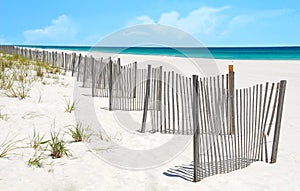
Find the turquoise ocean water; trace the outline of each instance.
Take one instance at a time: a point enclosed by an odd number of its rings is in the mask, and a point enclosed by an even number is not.
[[[102,47],[80,46],[38,46],[32,45],[28,46],[22,45],[22,47],[26,47],[48,49],[68,50],[79,51],[95,51],[113,53],[131,54],[148,55],[157,55],[168,56],[181,57],[204,58],[226,59],[235,60],[239,59],[243,60],[300,60],[300,46],[294,46],[272,47],[220,47],[198,48],[192,48],[188,47],[184,48],[154,47],[128,47],[130,48],[122,47]]]

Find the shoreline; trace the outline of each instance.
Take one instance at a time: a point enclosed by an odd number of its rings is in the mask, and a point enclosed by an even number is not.
[[[228,65],[234,64],[234,70],[236,74],[236,88],[242,88],[250,86],[254,84],[260,83],[264,83],[268,81],[278,81],[282,79],[288,79],[287,73],[293,73],[294,71],[292,67],[300,67],[300,60],[237,60],[217,59],[195,58],[174,57],[170,56],[149,55],[129,54],[120,54],[100,52],[93,52],[75,51],[69,50],[43,49],[39,49],[37,50],[53,51],[71,53],[75,52],[84,55],[92,56],[99,59],[100,57],[107,58],[111,57],[114,61],[118,58],[122,59],[121,60],[121,65],[126,65],[132,63],[136,61],[140,67],[146,68],[148,64],[161,65],[165,65],[167,69],[174,70],[179,72],[187,76],[191,76],[195,74],[201,76],[205,77],[214,76],[222,74],[226,74],[228,71]],[[203,72],[203,68],[209,67],[209,65],[214,65],[214,70],[207,73]],[[251,81],[242,80],[244,75],[248,75],[251,77]],[[256,73],[260,77],[254,77]],[[263,73],[263,76],[258,74]],[[287,66],[291,64],[294,66]]]
[[[124,53],[109,52],[93,51],[87,51],[73,50],[69,50],[45,48],[37,48],[31,47],[33,48],[25,47],[30,49],[44,51],[48,51],[67,52],[73,52],[80,53],[83,55],[87,55],[85,54],[92,55],[121,55],[140,56],[148,56],[167,57],[175,58],[192,59],[197,59],[214,60],[229,61],[227,60],[234,61],[257,61],[255,60],[264,61],[300,61],[300,57],[299,59],[254,59],[256,58],[251,59],[247,59],[229,58],[216,58],[194,57],[190,56],[190,57],[165,55],[161,54],[163,55],[156,54],[158,55],[150,54],[144,54]],[[240,48],[238,47],[227,47],[230,48]],[[294,46],[298,48],[299,47],[300,49],[300,46]],[[247,48],[251,48],[249,47],[244,47]],[[263,48],[265,47],[260,47]]]

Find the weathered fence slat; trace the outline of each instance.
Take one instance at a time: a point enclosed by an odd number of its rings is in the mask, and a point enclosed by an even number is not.
[[[199,165],[200,167],[199,160],[199,141],[200,135],[199,137],[200,132],[199,127],[199,120],[197,116],[199,115],[198,112],[198,97],[199,91],[198,76],[194,75],[193,76],[193,110],[192,108],[193,114],[193,119],[194,137],[193,141],[194,149],[194,182],[196,182],[200,180],[199,177]]]
[[[283,109],[284,98],[285,94],[286,84],[287,84],[286,80],[281,80],[279,84],[279,95],[277,108],[277,112],[275,126],[273,143],[272,147],[271,162],[271,163],[275,163],[277,160],[277,155],[279,142],[279,138],[280,134],[281,124]]]
[[[151,65],[148,65],[148,72],[147,77],[146,90],[144,104],[144,110],[142,122],[142,127],[141,132],[144,133],[146,129],[146,121],[147,117],[148,105],[149,99],[150,87],[150,83],[151,69]]]

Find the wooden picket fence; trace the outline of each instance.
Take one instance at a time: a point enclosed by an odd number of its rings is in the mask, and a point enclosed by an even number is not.
[[[248,88],[234,90],[234,72],[229,72],[229,74],[212,77],[198,78],[196,75],[191,78],[183,76],[172,71],[160,71],[158,76],[154,71],[148,70],[155,73],[148,72],[148,82],[149,95],[145,99],[144,114],[141,132],[146,132],[146,122],[147,112],[150,112],[152,129],[147,129],[153,132],[168,133],[166,134],[194,135],[194,181],[199,181],[206,177],[217,174],[229,172],[249,166],[253,161],[263,161],[272,163],[276,162],[283,105],[286,83],[284,80],[277,83],[258,84]]]
[[[154,68],[150,65],[146,68],[140,68],[136,62],[122,66],[119,59],[115,61],[109,59],[98,59],[74,53],[69,54],[55,51],[42,51],[12,46],[1,45],[0,50],[7,53],[21,55],[34,60],[40,60],[72,72],[72,76],[76,77],[78,82],[82,82],[82,88],[91,88],[91,96],[109,97],[109,110],[143,110],[143,116],[141,126],[141,132],[149,131],[177,135],[193,135],[193,166],[193,180],[197,182],[208,176],[229,172],[246,167],[255,161],[276,162],[277,156],[286,84],[285,80],[275,83],[257,84],[251,87],[240,89],[234,89],[234,73],[232,68],[227,75],[199,78],[196,74],[191,77],[184,76],[173,71],[164,71],[162,66]],[[150,112],[151,122],[151,129],[146,127],[147,112]]]
[[[161,66],[159,71],[152,71],[150,82],[149,109],[148,107],[149,112],[150,110],[152,128],[151,131],[154,132],[191,135],[194,133],[192,123],[192,114],[191,110],[192,106],[192,89],[191,78],[184,76],[173,71],[163,71]],[[145,127],[143,127],[142,131],[145,132]]]
[[[225,173],[245,167],[255,161],[263,161],[272,163],[276,162],[284,97],[286,85],[286,81],[281,81],[277,83],[271,83],[271,89],[268,83],[264,84],[258,84],[248,88],[235,90],[233,107],[234,115],[233,121],[230,122],[228,89],[227,91],[222,84],[223,78],[216,77],[200,79],[196,76],[193,76],[193,106],[192,110],[193,116],[194,138],[194,181],[198,181],[208,176],[216,174]]]

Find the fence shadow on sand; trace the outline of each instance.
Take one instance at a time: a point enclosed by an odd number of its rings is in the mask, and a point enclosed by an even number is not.
[[[229,159],[221,161],[216,162],[218,163],[213,163],[209,162],[203,163],[199,166],[198,174],[200,175],[200,180],[205,179],[203,178],[215,175],[235,171],[237,167],[241,169],[247,167],[253,162],[252,160],[244,159],[242,159],[242,158],[237,160],[233,159]],[[183,179],[183,180],[193,182],[194,180],[194,163],[193,161],[189,164],[184,164],[172,167],[163,172],[164,175],[170,177],[175,177]],[[229,167],[231,167],[231,169],[225,169]]]

